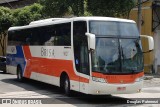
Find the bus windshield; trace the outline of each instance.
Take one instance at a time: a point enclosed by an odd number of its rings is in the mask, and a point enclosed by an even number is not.
[[[91,21],[90,24],[90,33],[92,33],[96,35],[96,50],[92,52],[92,71],[96,72],[109,73],[120,73],[118,74],[125,73],[132,73],[141,72],[143,69],[143,55],[142,51],[141,42],[139,36],[138,29],[137,31],[136,26],[134,23],[130,23],[118,22],[117,21],[118,25],[113,27],[117,27],[112,29],[117,29],[111,31],[107,29],[108,27],[107,21],[102,23],[94,22],[94,24],[93,25]],[[122,25],[125,26],[126,25],[131,28],[133,28],[131,31],[127,30],[129,32],[123,32],[126,30],[125,27],[122,28],[117,26],[120,26]],[[95,23],[97,23],[99,27],[99,31],[98,29],[95,33],[96,28],[93,28],[97,26],[96,25]],[[113,22],[113,26],[114,25],[116,22]],[[102,24],[103,27],[101,27],[100,23]],[[110,33],[107,33],[107,31],[110,32]],[[111,26],[111,22],[109,22],[110,24]],[[104,29],[100,29],[100,28],[103,28]],[[134,32],[134,33],[131,32],[135,31]]]
[[[123,22],[117,22],[113,21],[115,22],[109,21],[90,21],[89,25],[90,27],[90,29],[89,29],[91,33],[95,34],[97,36],[108,36],[115,37],[119,36],[124,37],[129,37],[127,36],[132,37],[130,36],[135,37],[139,37],[139,33],[138,31],[135,23]]]

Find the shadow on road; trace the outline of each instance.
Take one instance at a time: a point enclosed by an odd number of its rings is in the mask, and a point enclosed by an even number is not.
[[[25,79],[25,81],[21,82],[16,79],[16,78],[13,78],[9,79],[5,79],[1,80],[1,81],[6,83],[15,85],[24,89],[28,91],[33,91],[37,92],[37,90],[43,90],[56,93],[60,93],[60,91],[58,87],[44,83],[37,81],[33,80]]]

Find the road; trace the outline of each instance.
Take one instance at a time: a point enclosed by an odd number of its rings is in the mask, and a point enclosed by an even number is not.
[[[147,80],[146,82],[147,82],[143,89],[141,93],[131,94],[114,94],[110,96],[95,96],[87,95],[79,93],[73,92],[73,93],[72,97],[68,97],[63,94],[58,87],[57,87],[43,83],[31,80],[28,80],[22,83],[22,82],[17,81],[16,76],[17,75],[7,74],[3,74],[1,71],[0,73],[0,98],[49,98],[47,103],[58,104],[67,104],[70,106],[80,106],[85,107],[83,106],[92,107],[114,106],[117,107],[130,106],[134,106],[136,105],[134,104],[126,104],[127,99],[138,98],[143,98],[141,99],[150,98],[159,98],[160,100],[160,83],[158,83],[154,85],[152,84],[150,87],[149,82],[151,81]],[[160,105],[158,104],[139,104],[135,106],[145,107],[147,106],[150,107],[154,106],[156,107],[160,107]]]

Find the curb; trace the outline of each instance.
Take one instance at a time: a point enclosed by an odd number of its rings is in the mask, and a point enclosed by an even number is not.
[[[144,80],[150,80],[154,78],[153,76],[144,76]]]

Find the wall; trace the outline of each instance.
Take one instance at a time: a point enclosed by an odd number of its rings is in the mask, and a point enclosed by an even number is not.
[[[145,3],[142,6],[142,14],[141,18],[142,16],[141,27],[141,35],[146,35],[153,36],[152,27],[152,1],[149,1]],[[144,69],[145,73],[150,73],[154,72],[153,70],[154,56],[154,52],[152,51],[150,52],[144,53]],[[132,9],[130,13],[129,18],[137,22],[138,10],[138,8],[133,8],[135,9]],[[144,48],[149,45],[145,44],[145,41],[143,45],[142,43],[142,47]],[[143,43],[143,39],[141,39],[142,41]]]
[[[160,41],[159,43],[160,39],[160,30],[157,30],[154,36],[155,44],[155,58],[154,67],[157,72],[160,73]]]

